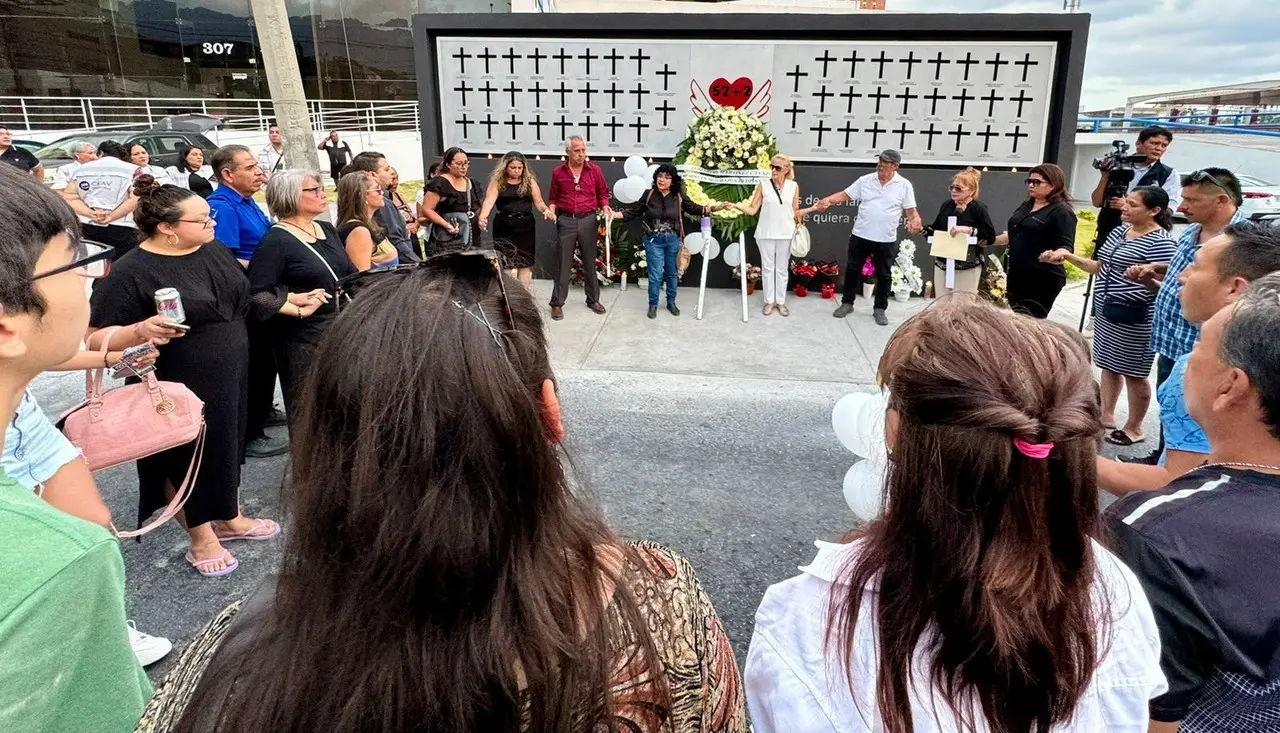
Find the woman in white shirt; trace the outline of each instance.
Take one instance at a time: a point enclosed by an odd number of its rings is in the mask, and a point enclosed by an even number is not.
[[[971,298],[947,298],[912,318],[892,336],[880,361],[878,378],[889,396],[885,426],[889,457],[883,514],[840,544],[819,543],[817,558],[796,577],[769,588],[758,611],[744,677],[756,733],[830,731],[855,732],[1146,733],[1149,700],[1168,688],[1159,666],[1160,644],[1152,610],[1134,575],[1097,541],[1102,536],[1094,464],[1102,422],[1087,351],[1079,337],[1058,326],[1005,312]]]
[[[200,147],[185,145],[178,149],[178,165],[166,168],[171,183],[190,190],[203,198],[208,198],[217,186],[211,166],[205,164],[204,152]]]
[[[784,317],[790,314],[785,304],[791,245],[798,223],[813,208],[801,210],[799,206],[799,188],[794,179],[794,164],[787,156],[779,154],[771,160],[771,181],[759,184],[749,204],[734,203],[733,207],[749,215],[760,214],[754,236],[761,255],[762,285],[764,300],[763,315],[771,315],[775,309]]]
[[[129,160],[138,167],[138,171],[135,175],[135,179],[142,175],[149,175],[162,185],[173,183],[166,169],[159,166],[150,165],[149,152],[139,143],[131,143],[129,147]]]

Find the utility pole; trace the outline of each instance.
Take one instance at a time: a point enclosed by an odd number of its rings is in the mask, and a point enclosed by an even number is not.
[[[1063,11],[1065,12],[1074,13],[1080,11],[1081,0],[1063,0]]]
[[[284,0],[250,0],[259,46],[266,69],[268,83],[276,120],[281,132],[287,163],[294,169],[319,170],[316,140],[310,124],[304,89]]]

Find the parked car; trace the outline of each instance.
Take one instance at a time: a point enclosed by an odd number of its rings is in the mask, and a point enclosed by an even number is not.
[[[142,145],[149,153],[151,164],[161,167],[177,165],[178,149],[190,145],[203,149],[207,160],[218,147],[202,134],[194,132],[148,130],[143,131],[88,132],[68,135],[44,146],[35,152],[47,171],[66,165],[74,160],[71,150],[73,144],[83,141],[96,146],[107,140],[116,140],[128,146],[136,143]]]
[[[1240,210],[1247,219],[1255,221],[1274,218],[1280,218],[1280,185],[1275,184],[1253,176],[1237,174],[1237,178],[1241,184],[1242,200]],[[1179,221],[1185,221],[1184,207],[1180,206],[1174,218]]]
[[[45,143],[37,141],[21,139],[15,139],[11,142],[13,146],[33,153],[45,146]]]

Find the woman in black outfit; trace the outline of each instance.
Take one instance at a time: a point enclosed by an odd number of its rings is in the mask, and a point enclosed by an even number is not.
[[[545,212],[546,206],[538,183],[522,154],[514,151],[506,154],[492,172],[478,220],[479,227],[487,232],[489,214],[496,208],[497,212],[493,226],[494,245],[502,254],[511,274],[527,287],[531,285],[535,254],[535,209],[540,213]]]
[[[1007,294],[1011,309],[1042,319],[1046,318],[1066,281],[1064,265],[1040,261],[1041,253],[1063,249],[1073,253],[1077,218],[1069,202],[1064,171],[1056,164],[1042,164],[1031,169],[1026,180],[1029,196],[1011,216],[1007,230],[996,238],[996,245],[1008,244]]]
[[[139,246],[115,262],[108,277],[96,282],[92,295],[89,346],[97,349],[107,327],[122,327],[110,334],[111,349],[120,349],[154,340],[161,345],[155,366],[158,379],[182,383],[204,402],[206,435],[199,474],[183,512],[191,543],[185,559],[205,577],[229,574],[239,561],[221,545],[232,540],[269,540],[281,531],[276,522],[242,516],[238,499],[247,415],[248,344],[245,320],[249,310],[249,281],[230,250],[213,241],[213,225],[208,204],[194,193],[173,185],[160,185],[148,174],[137,179],[133,193],[139,198],[134,220],[144,239]],[[188,474],[194,445],[189,444],[138,460],[139,524],[164,505]],[[167,327],[156,313],[154,294],[161,288],[176,288],[182,298],[188,332]]]
[[[480,208],[480,195],[474,182],[469,176],[469,160],[465,151],[455,147],[446,151],[443,160],[444,166],[442,174],[427,182],[421,214],[431,225],[431,237],[427,244],[428,254],[455,249],[464,249],[472,244],[471,223]]]
[[[956,261],[954,266],[953,287],[946,287],[946,259],[935,258],[934,289],[937,298],[955,291],[977,293],[981,281],[983,248],[995,241],[996,235],[990,215],[984,204],[978,200],[980,193],[980,171],[971,167],[955,174],[949,187],[950,197],[941,207],[938,214],[927,233],[948,232],[976,238],[977,245],[970,244],[966,259]],[[954,227],[950,222],[953,217],[955,221]]]
[[[338,208],[338,234],[353,265],[357,270],[384,269],[398,265],[398,253],[382,231],[375,218],[385,203],[383,192],[373,174],[362,171],[355,171],[340,179],[337,186]]]
[[[248,267],[251,290],[253,317],[266,320],[273,333],[276,358],[287,415],[291,421],[294,415],[294,395],[309,363],[311,353],[327,325],[336,313],[336,305],[332,299],[339,279],[358,272],[346,253],[337,231],[329,223],[315,220],[328,206],[323,186],[316,174],[306,171],[288,170],[275,173],[267,184],[266,197],[269,211],[278,221],[264,236]]]
[[[214,174],[211,166],[205,164],[204,157],[204,152],[201,148],[189,145],[184,145],[178,149],[178,160],[177,164],[166,169],[172,183],[195,193],[207,199],[214,189]]]

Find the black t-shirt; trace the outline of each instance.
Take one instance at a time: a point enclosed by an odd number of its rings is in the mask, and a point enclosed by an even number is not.
[[[1280,730],[1280,561],[1280,476],[1235,468],[1205,466],[1185,474],[1160,491],[1133,493],[1109,507],[1106,514],[1114,551],[1138,577],[1151,604],[1161,637],[1161,665],[1169,684],[1169,691],[1151,702],[1152,719],[1162,722],[1183,721],[1182,732]]]
[[[1048,205],[1036,211],[1031,210],[1030,204],[1025,203],[1017,209],[1011,217],[1008,224],[1009,242],[1009,269],[1038,270],[1065,279],[1066,275],[1064,265],[1040,262],[1038,258],[1044,252],[1062,248],[1074,252],[1074,245],[1077,217],[1071,206],[1063,202]]]
[[[988,209],[981,201],[971,201],[962,212],[957,213],[956,203],[950,198],[943,203],[930,229],[936,232],[949,232],[948,223],[950,217],[956,217],[956,226],[974,227],[974,236],[980,244],[989,245],[994,242],[996,234]],[[956,264],[957,269],[971,269],[981,265],[981,251],[978,245],[970,245],[967,259]],[[944,259],[935,258],[935,265],[945,269],[946,263]]]
[[[39,159],[32,153],[16,146],[12,146],[0,155],[0,161],[7,163],[26,172],[30,172],[40,165]]]
[[[442,215],[448,213],[467,213],[477,211],[480,207],[480,197],[474,181],[467,179],[467,190],[459,190],[455,188],[451,181],[443,176],[438,176],[426,184],[425,191],[437,194],[439,200],[435,208],[435,212]]]
[[[343,141],[336,145],[327,139],[323,145],[323,149],[328,155],[330,162],[331,170],[338,170],[345,166],[349,161],[351,154],[351,150],[348,143]]]
[[[247,272],[253,296],[253,304],[257,317],[269,319],[277,330],[277,334],[290,341],[317,342],[324,325],[336,312],[336,301],[332,300],[317,309],[311,317],[303,319],[280,315],[278,311],[289,293],[305,293],[320,287],[335,296],[338,280],[357,272],[347,254],[337,231],[328,222],[316,222],[324,236],[313,244],[304,243],[286,224],[276,224],[264,235],[250,262]]]
[[[651,188],[640,199],[623,209],[624,219],[642,218],[647,231],[666,225],[673,231],[681,232],[681,216],[700,217],[704,214],[704,207],[693,202],[686,195],[669,192],[664,195]]]

